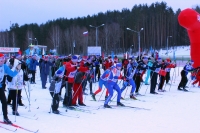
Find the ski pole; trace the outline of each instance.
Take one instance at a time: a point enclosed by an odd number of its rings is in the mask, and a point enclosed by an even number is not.
[[[174,70],[171,82],[169,89],[169,92],[171,87],[173,79],[174,78],[175,79],[174,76],[175,72],[175,68]],[[176,80],[174,80],[174,81],[175,81]]]
[[[15,112],[14,111],[15,115],[15,123],[16,121],[17,110],[18,98],[18,79],[17,81],[16,88],[17,86],[16,93],[16,99]]]
[[[30,99],[31,101],[30,96],[30,91],[31,87],[30,82],[26,82],[28,83],[28,87],[29,97],[29,108],[28,112],[31,112],[30,107],[31,103],[30,105]]]
[[[125,87],[126,91],[124,97],[125,98],[128,88],[126,85],[126,89]]]
[[[104,87],[103,91],[100,96],[98,102],[99,102],[101,98],[103,93],[104,93],[105,89]]]
[[[24,89],[29,103],[29,99],[26,89],[24,84]]]
[[[150,78],[150,82],[153,76],[154,72],[154,71],[151,72],[153,72]],[[148,89],[149,86],[148,85],[145,92],[145,96]]]

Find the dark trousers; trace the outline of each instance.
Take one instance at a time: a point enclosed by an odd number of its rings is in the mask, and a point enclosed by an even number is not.
[[[152,70],[150,74],[151,75],[151,79],[150,83],[151,81],[150,88],[150,93],[154,93],[155,91],[155,89],[157,84],[157,80],[158,74],[156,72],[152,72]]]
[[[21,94],[21,90],[10,90],[10,96],[12,100],[12,109],[13,111],[17,111],[19,98]]]
[[[94,81],[96,81],[96,75],[98,79],[98,81],[99,81],[101,73],[100,74],[100,70],[101,69],[97,68],[95,70],[95,75],[94,79],[95,77]]]
[[[31,83],[35,83],[35,72],[37,71],[33,70],[29,70],[29,73],[32,74]]]
[[[141,76],[140,75],[136,75],[135,78],[136,89],[135,93],[138,93],[139,91],[139,90],[141,83]]]
[[[22,98],[21,94],[21,90],[17,92],[19,93],[18,102],[20,104],[22,104],[21,96]],[[9,94],[7,99],[7,103],[11,103],[11,99],[12,100],[10,95],[10,91],[9,89]]]
[[[59,95],[63,94],[62,93],[62,89],[64,86],[66,90],[66,83],[62,85],[60,90]]]
[[[72,89],[73,83],[70,83],[66,82],[66,90],[63,102],[63,104],[67,106],[71,106],[72,100]]]
[[[2,88],[0,88],[0,98],[2,105],[2,109],[4,118],[8,118],[7,115],[8,111],[7,113],[7,106],[6,97],[4,91],[4,89]]]
[[[58,109],[59,105],[59,99],[58,94],[54,94],[54,92],[50,92],[50,96],[51,95],[53,99],[52,98],[52,103],[51,108],[52,106],[52,111],[56,111]]]
[[[160,76],[159,79],[160,77],[158,89],[162,90],[162,89],[164,85],[165,80],[165,76]]]
[[[181,88],[179,87],[185,88],[188,81],[187,76],[184,70],[182,70],[181,73],[181,80],[178,87]]]
[[[167,72],[166,75],[166,83],[168,83],[170,79],[170,72]]]
[[[43,74],[41,74],[42,86],[42,88],[45,88],[46,87],[47,77],[49,75]]]
[[[87,76],[86,80],[85,78],[82,84],[83,91],[85,91],[85,88],[87,84],[87,80],[89,82],[90,92],[91,94],[93,92],[92,87],[92,78],[88,76]]]

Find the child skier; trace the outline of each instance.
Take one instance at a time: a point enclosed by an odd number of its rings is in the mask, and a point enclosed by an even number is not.
[[[52,106],[51,104],[52,112],[55,114],[59,114],[59,109],[58,111],[59,103],[59,94],[61,89],[62,81],[64,74],[65,69],[63,66],[59,68],[55,73],[54,78],[53,76],[52,81],[49,88],[50,93],[53,99],[52,100]]]

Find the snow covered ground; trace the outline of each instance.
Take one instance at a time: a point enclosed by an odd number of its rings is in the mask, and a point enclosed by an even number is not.
[[[153,95],[149,93],[150,89],[149,85],[142,85],[140,92],[143,96],[138,96],[136,101],[129,99],[130,87],[121,95],[127,99],[120,101],[127,106],[132,106],[137,108],[132,108],[124,107],[126,108],[115,107],[112,109],[105,109],[101,108],[97,110],[96,109],[103,104],[105,94],[102,94],[101,100],[98,102],[91,101],[92,99],[90,95],[84,96],[85,104],[91,107],[89,108],[84,108],[89,112],[71,111],[65,112],[66,108],[62,107],[62,102],[60,102],[59,110],[64,114],[68,114],[71,116],[81,116],[78,118],[58,115],[49,113],[52,99],[49,93],[48,89],[42,89],[41,82],[39,76],[39,71],[37,71],[36,83],[38,84],[31,85],[31,101],[30,112],[29,110],[29,106],[25,90],[22,93],[22,97],[23,103],[28,107],[19,107],[18,112],[19,110],[20,115],[32,118],[17,117],[15,123],[15,116],[11,115],[12,110],[10,106],[8,106],[9,118],[13,123],[28,129],[36,131],[38,128],[40,133],[134,133],[196,133],[200,133],[200,113],[199,115],[200,109],[199,103],[200,95],[200,88],[191,86],[189,75],[188,74],[189,82],[188,84],[190,92],[177,91],[177,87],[180,81],[180,72],[185,62],[179,61],[177,63],[178,67],[171,70],[171,85],[165,85],[166,92],[160,93],[163,95]],[[9,133],[10,131],[0,128],[0,133]],[[96,82],[93,87],[93,92],[98,88],[98,84]],[[19,129],[15,132],[23,133],[27,133],[27,131]],[[10,126],[0,124],[2,126],[11,129],[16,129]],[[112,105],[116,105],[116,97],[111,104]],[[101,92],[96,97],[97,100],[101,97]],[[175,53],[185,55],[184,49],[183,52]],[[62,91],[62,97],[64,96],[65,88]],[[123,83],[119,80],[120,88]],[[50,83],[47,83],[47,87],[49,87]],[[114,94],[115,97],[116,92]]]
[[[126,100],[122,100],[121,102],[128,106],[133,106],[139,108],[126,108],[114,107],[114,109],[105,109],[101,108],[97,110],[91,110],[95,108],[89,108],[90,112],[86,112],[72,111],[65,112],[66,109],[62,106],[62,101],[60,104],[59,110],[64,113],[72,116],[79,115],[81,118],[77,118],[53,114],[49,114],[51,102],[51,97],[49,93],[48,89],[42,89],[40,79],[38,73],[37,74],[36,84],[31,86],[31,102],[30,111],[29,113],[28,102],[24,89],[22,93],[23,99],[23,103],[28,107],[19,107],[18,112],[23,116],[27,116],[33,118],[38,118],[37,120],[24,118],[18,116],[15,123],[15,116],[11,115],[12,111],[10,105],[8,108],[9,115],[9,119],[14,123],[23,127],[31,130],[35,130],[39,129],[39,133],[134,133],[189,133],[187,132],[195,133],[199,133],[200,129],[199,125],[200,121],[200,105],[199,107],[200,88],[192,87],[188,84],[190,92],[177,91],[177,86],[180,80],[180,74],[177,73],[183,68],[179,68],[173,69],[171,71],[171,78],[174,78],[171,81],[172,85],[166,85],[167,92],[162,93],[162,95],[155,95],[149,94],[149,85],[142,85],[140,93],[146,95],[137,97],[140,101],[136,101],[128,99],[130,90],[130,86],[122,95],[123,97],[125,96]],[[84,97],[85,99],[85,104],[91,107],[98,107],[103,104],[103,101],[95,102],[90,100],[92,100],[90,95]],[[0,133],[4,133],[11,132],[0,127]],[[5,125],[0,124],[0,125],[10,129],[14,129],[13,127]],[[17,132],[22,133],[28,132],[18,128]],[[93,90],[96,90],[98,86],[96,82],[93,87]],[[115,99],[114,101],[109,104],[116,105]],[[100,100],[104,99],[105,94],[103,94]],[[64,94],[65,89],[62,90],[62,97]],[[95,98],[99,99],[101,93]],[[50,86],[48,82],[47,87]],[[123,83],[120,80],[119,83]],[[146,89],[147,93],[145,94]]]
[[[175,57],[179,59],[183,59],[184,61],[184,58],[190,59],[190,46],[179,46],[175,48]],[[166,54],[167,52],[167,50],[161,50],[163,49],[159,50],[159,55],[162,57],[168,57],[173,58],[174,49],[170,47],[168,50],[168,55]]]

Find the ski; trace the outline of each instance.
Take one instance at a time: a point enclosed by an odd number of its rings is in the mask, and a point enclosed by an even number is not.
[[[38,117],[34,117],[36,116],[36,113],[33,117],[22,115],[16,116],[19,117],[25,118],[33,120],[38,120]],[[10,113],[9,115],[11,115]]]
[[[127,101],[131,100],[132,101],[136,101],[147,102],[145,100],[137,99],[126,98],[123,100]]]
[[[115,105],[111,105],[109,106],[113,107],[126,108],[131,108],[144,110],[148,110],[149,112],[150,109],[143,108],[131,106],[119,106]]]
[[[144,96],[146,95],[140,94],[135,94],[136,97],[140,96]]]
[[[17,128],[14,130],[1,126],[0,127],[1,128],[2,128],[9,131],[16,132],[17,130]]]
[[[40,130],[39,129],[35,131],[28,129],[18,125],[14,124],[8,124],[2,121],[0,121],[0,123],[8,125],[14,127],[24,130],[30,132],[36,133]]]
[[[84,113],[88,113],[92,114],[92,112],[88,110],[81,109],[77,107],[67,107],[67,109],[75,111],[83,112]]]
[[[80,116],[78,115],[73,115],[64,113],[60,113],[57,115],[67,116],[67,117],[80,118]]]
[[[100,107],[96,107],[86,106],[78,106],[78,108],[85,109],[89,110],[87,111],[94,110],[98,110],[99,108]]]

